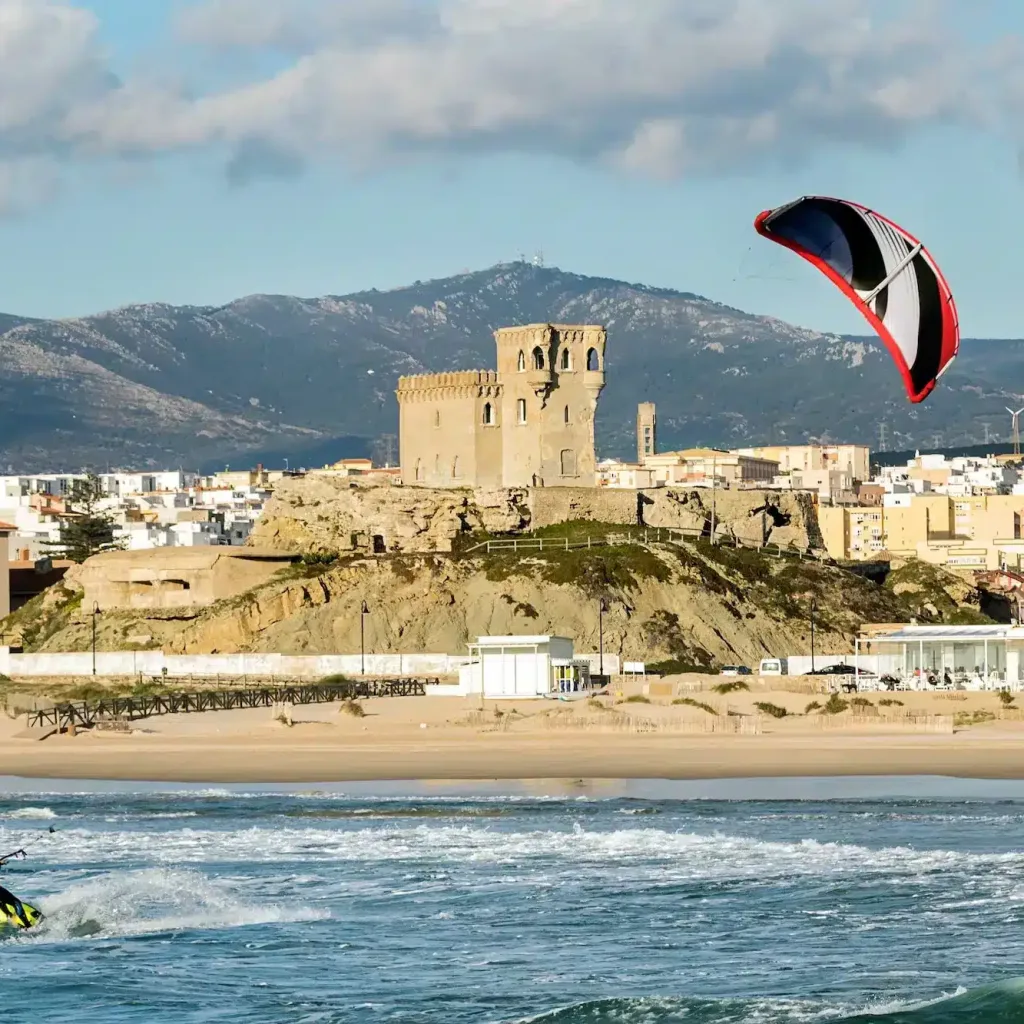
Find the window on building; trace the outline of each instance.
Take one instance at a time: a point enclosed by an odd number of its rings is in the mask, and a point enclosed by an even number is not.
[[[519,399],[517,402],[517,419],[520,424],[525,424],[527,421],[527,416],[526,403],[525,399]]]
[[[561,355],[561,370],[568,370],[571,368],[570,355],[570,350],[567,348],[563,348]]]
[[[596,349],[590,348],[587,353],[587,371],[595,371],[599,370],[599,365],[598,356]]]
[[[415,481],[422,481],[423,477],[423,467],[421,459],[417,459],[415,466]]]
[[[434,469],[434,473],[435,477],[438,477],[440,473],[440,459],[439,455],[435,455]]]
[[[542,349],[538,346],[533,350],[532,357],[534,369],[544,369],[544,357]]]
[[[576,474],[576,456],[574,450],[563,450],[560,455],[561,473],[562,477],[574,477]]]
[[[458,457],[457,456],[453,458],[451,473],[452,479],[458,478],[460,470]]]
[[[486,425],[492,425],[494,422],[494,414],[493,407],[489,402],[484,404],[483,415],[483,423]]]
[[[440,411],[436,409],[434,416],[434,427],[440,427],[441,421]]]
[[[563,419],[565,424],[570,424],[570,410],[567,404],[564,409]]]
[[[526,367],[525,355],[521,350],[518,355],[518,360],[517,367],[520,372],[525,371]]]

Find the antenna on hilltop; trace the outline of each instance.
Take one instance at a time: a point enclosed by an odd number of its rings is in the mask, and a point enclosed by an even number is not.
[[[534,254],[532,262],[534,266],[543,268],[545,264],[543,251],[539,250]]]
[[[887,426],[885,422],[881,422],[879,425],[879,451],[883,452],[887,450],[886,446],[887,442]]]
[[[1013,456],[1020,457],[1020,438],[1019,419],[1022,412],[1024,412],[1024,408],[1015,411],[1006,406],[1007,412],[1011,413],[1012,425]]]

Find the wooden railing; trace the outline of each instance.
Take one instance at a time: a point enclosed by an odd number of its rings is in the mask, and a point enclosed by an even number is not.
[[[437,683],[437,679],[391,679],[351,680],[329,683],[313,683],[251,689],[182,692],[154,695],[108,698],[90,702],[69,702],[58,704],[51,708],[32,711],[28,716],[28,726],[51,726],[63,732],[70,726],[89,728],[101,721],[130,721],[162,715],[268,707],[280,704],[305,705],[328,703],[357,698],[405,696],[424,696],[427,685]]]

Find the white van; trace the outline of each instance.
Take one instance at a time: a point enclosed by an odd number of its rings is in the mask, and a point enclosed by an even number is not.
[[[788,674],[787,658],[767,658],[761,660],[759,668],[759,675],[764,676],[780,676]]]

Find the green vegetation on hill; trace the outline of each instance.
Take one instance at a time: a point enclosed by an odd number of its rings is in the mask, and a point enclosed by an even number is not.
[[[59,583],[31,599],[27,603],[3,620],[2,626],[7,642],[19,639],[25,651],[37,650],[50,638],[64,629],[81,606],[83,591],[70,589]]]
[[[892,568],[885,581],[884,589],[897,597],[905,619],[915,618],[923,622],[969,625],[991,624],[993,620],[980,611],[978,592],[959,577],[940,567],[915,559]]]

